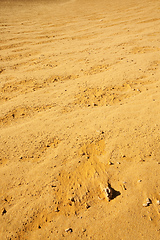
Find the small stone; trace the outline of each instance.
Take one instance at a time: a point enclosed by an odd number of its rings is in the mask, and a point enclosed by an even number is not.
[[[108,187],[104,189],[104,191],[109,202],[111,200],[113,196],[112,197],[113,194],[112,189],[109,187]]]
[[[142,180],[138,180],[138,183],[142,182]]]
[[[95,103],[92,105],[97,106],[99,105]]]
[[[110,161],[108,161],[108,165],[112,165],[114,164]]]
[[[148,197],[146,200],[146,203],[143,204],[143,207],[145,207],[149,206],[152,202]]]
[[[160,205],[160,200],[157,200],[157,204]]]
[[[2,217],[5,213],[6,215],[6,211],[7,212],[5,208],[4,208],[2,212]]]
[[[146,202],[145,204],[144,202],[143,207],[145,207],[149,206]]]
[[[75,200],[73,196],[70,200],[73,202],[75,202]]]
[[[86,209],[89,209],[91,207],[87,202],[85,205]]]
[[[151,204],[151,200],[148,198],[147,197],[146,202],[149,204]]]
[[[71,232],[69,233],[73,232],[72,228],[68,228],[64,231],[67,232]]]
[[[58,206],[55,210],[55,212],[59,212],[60,210],[59,211]]]
[[[121,186],[123,190],[127,190],[126,186],[123,184]]]

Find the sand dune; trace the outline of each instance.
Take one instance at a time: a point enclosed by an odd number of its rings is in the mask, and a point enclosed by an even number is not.
[[[160,84],[160,4],[158,0],[142,1],[77,0],[71,1],[7,1],[1,1],[0,8],[0,87],[1,91],[0,100],[0,207],[0,239],[87,239],[128,240],[139,239],[156,240],[160,239],[160,125],[160,96],[159,92]]]

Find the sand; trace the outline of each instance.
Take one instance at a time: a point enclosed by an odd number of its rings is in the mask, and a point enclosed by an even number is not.
[[[137,239],[156,240],[160,239],[160,110],[160,6],[159,0],[126,1],[109,0],[39,1],[3,1],[0,4],[0,141],[0,239],[26,239],[30,240],[49,239],[82,239],[133,240]]]

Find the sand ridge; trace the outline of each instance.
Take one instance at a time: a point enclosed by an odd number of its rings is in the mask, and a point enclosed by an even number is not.
[[[158,0],[144,1],[111,1],[107,0],[41,1],[20,1],[2,0],[0,11],[0,94],[0,221],[0,239],[109,239],[122,240],[135,239],[159,240],[160,236],[160,181],[159,177],[160,169],[160,126],[159,122],[160,114],[160,98],[159,94],[160,82],[160,6]]]

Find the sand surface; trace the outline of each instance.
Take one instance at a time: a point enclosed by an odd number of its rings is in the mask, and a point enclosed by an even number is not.
[[[22,239],[33,240],[57,239],[136,240],[134,239],[156,240],[160,239],[160,2],[156,0],[127,0],[111,0],[33,1],[3,1],[0,4],[0,183],[0,240]]]

